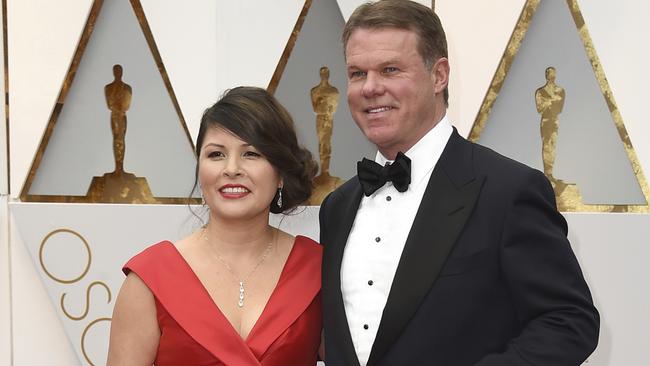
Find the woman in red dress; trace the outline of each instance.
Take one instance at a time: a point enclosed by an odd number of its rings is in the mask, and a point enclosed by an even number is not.
[[[229,91],[203,115],[196,145],[197,164],[196,181],[209,211],[207,225],[176,243],[166,241],[153,245],[131,259],[123,269],[127,276],[116,301],[111,328],[108,365],[225,365],[246,366],[315,365],[321,338],[320,266],[322,252],[320,246],[309,238],[291,235],[269,225],[269,214],[291,211],[310,197],[312,180],[317,168],[309,151],[299,146],[292,120],[286,110],[264,88],[240,87]]]

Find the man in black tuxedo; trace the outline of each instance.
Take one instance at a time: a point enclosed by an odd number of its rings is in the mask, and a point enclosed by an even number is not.
[[[323,303],[327,366],[346,365],[484,365],[579,365],[596,348],[600,320],[579,266],[568,241],[566,220],[557,212],[553,189],[542,173],[461,138],[446,116],[449,67],[445,34],[437,16],[428,7],[404,0],[384,0],[357,8],[344,27],[343,40],[348,71],[348,101],[354,121],[378,150],[375,162],[365,159],[357,165],[360,173],[328,196],[320,210],[321,242],[324,246],[323,273]]]

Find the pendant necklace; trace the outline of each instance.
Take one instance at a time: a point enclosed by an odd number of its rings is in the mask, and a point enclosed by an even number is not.
[[[272,241],[268,243],[268,244],[255,265],[251,271],[247,275],[240,279],[228,263],[220,256],[216,249],[217,248],[212,248],[216,257],[224,266],[230,273],[234,279],[238,282],[239,286],[239,292],[238,307],[242,309],[244,305],[245,293],[245,283],[266,259],[270,253],[272,248]],[[203,237],[205,241],[209,243],[206,229],[204,226],[203,231]]]

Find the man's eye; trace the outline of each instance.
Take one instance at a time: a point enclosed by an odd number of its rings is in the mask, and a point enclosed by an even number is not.
[[[399,68],[393,67],[385,67],[384,69],[384,73],[388,74],[393,73],[399,70],[397,69]]]
[[[366,74],[365,72],[361,71],[351,71],[349,75],[350,80],[351,79],[355,79],[364,77]]]

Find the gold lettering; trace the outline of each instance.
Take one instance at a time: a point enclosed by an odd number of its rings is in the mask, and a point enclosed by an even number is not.
[[[84,357],[90,366],[95,366],[95,363],[92,362],[89,357],[86,351],[85,344],[85,339],[89,329],[99,322],[106,321],[110,322],[113,318],[98,318],[93,321],[87,325],[82,334],[81,339],[81,347],[82,353]]]
[[[89,311],[90,305],[90,293],[93,287],[98,285],[104,287],[106,291],[107,295],[107,304],[111,302],[112,297],[111,292],[109,288],[105,283],[98,281],[94,281],[87,287],[86,294],[86,304],[84,312],[79,316],[73,316],[67,311],[65,307],[64,300],[67,294],[64,292],[60,299],[60,305],[63,312],[67,317],[73,320],[78,321],[84,319],[87,315]]]
[[[58,229],[51,232],[42,240],[39,250],[39,260],[42,268],[45,273],[53,280],[57,282],[65,284],[69,284],[74,283],[82,279],[87,273],[90,267],[92,259],[92,256],[90,248],[87,242],[83,236],[73,230],[62,228],[63,229]],[[51,237],[60,233],[69,233],[79,238],[82,242],[88,254],[88,257],[86,265],[82,273],[78,276],[74,278],[70,279],[62,279],[55,276],[48,270],[45,264],[43,256],[44,249],[47,242]]]

